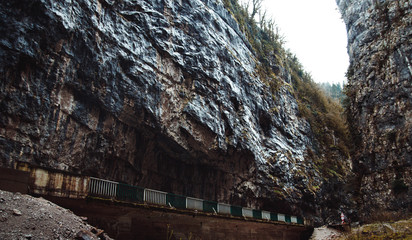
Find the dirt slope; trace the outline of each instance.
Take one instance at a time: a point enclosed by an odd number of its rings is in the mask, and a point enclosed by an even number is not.
[[[0,239],[5,240],[10,239],[91,239],[109,239],[106,234],[101,231],[86,223],[81,217],[77,216],[72,212],[42,198],[36,198],[31,196],[18,193],[13,193],[0,190]]]

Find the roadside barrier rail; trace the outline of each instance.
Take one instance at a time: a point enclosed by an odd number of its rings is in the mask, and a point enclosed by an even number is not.
[[[266,211],[262,211],[262,219],[266,220],[270,220],[270,212]]]
[[[166,199],[167,193],[165,192],[149,189],[145,189],[144,192],[144,201],[150,203],[155,204],[162,205],[166,206]]]
[[[218,213],[223,214],[225,214],[230,215],[231,213],[230,209],[231,209],[229,204],[218,203]]]
[[[248,208],[242,208],[242,215],[245,217],[253,218],[253,210]]]
[[[116,197],[117,193],[117,189],[118,183],[116,182],[90,177],[89,188],[89,193],[92,195],[102,196],[106,196],[112,198]]]
[[[311,223],[301,217],[265,211],[200,199],[160,191],[126,184],[92,177],[75,175],[67,173],[55,172],[39,167],[32,167],[26,163],[20,163],[16,169],[30,173],[32,185],[31,189],[46,191],[54,196],[73,198],[84,198],[87,196],[96,196],[101,198],[112,199],[129,202],[146,203],[165,206],[180,209],[190,209],[214,214],[229,215],[236,217],[258,219],[268,221],[278,221],[293,224],[303,225]],[[62,188],[61,184],[70,184],[73,188]],[[50,191],[50,186],[54,187]]]
[[[202,211],[203,209],[203,200],[189,197],[187,197],[186,200],[186,205],[188,209],[190,209]]]
[[[258,210],[249,208],[210,201],[164,192],[130,185],[127,184],[90,177],[89,188],[88,187],[89,195],[94,196],[113,198],[126,201],[139,202],[144,202],[157,205],[167,206],[179,209],[189,209],[218,214],[266,220],[267,221],[278,221],[302,225],[304,224],[304,219],[300,217]]]

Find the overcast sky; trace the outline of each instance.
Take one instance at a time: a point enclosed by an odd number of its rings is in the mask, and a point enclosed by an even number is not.
[[[312,77],[315,82],[320,82],[341,83],[346,80],[345,74],[349,64],[349,59],[347,53],[347,38],[345,26],[338,10],[335,0],[264,0],[264,8],[269,16],[272,16],[280,29],[280,33],[284,35],[286,42],[285,46],[293,53],[295,53],[307,72],[311,73]]]

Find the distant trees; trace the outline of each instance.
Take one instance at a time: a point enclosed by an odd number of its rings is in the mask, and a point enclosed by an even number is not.
[[[334,84],[328,83],[321,83],[319,85],[326,95],[334,99],[340,103],[342,104],[344,100],[345,96],[344,92],[343,91],[343,86],[345,85],[338,83],[332,83]]]

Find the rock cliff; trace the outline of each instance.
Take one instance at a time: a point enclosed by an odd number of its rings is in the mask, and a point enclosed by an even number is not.
[[[362,216],[369,219],[377,215],[398,213],[411,214],[412,178],[412,66],[412,2],[407,0],[392,1],[374,0],[353,1],[349,0],[336,0],[347,26],[348,36],[348,50],[350,57],[350,67],[348,71],[348,82],[347,92],[349,99],[348,113],[353,127],[352,131],[356,141],[356,150],[353,157],[355,170],[359,177],[359,200]]]
[[[0,165],[11,167],[18,160],[77,173],[95,176],[186,195],[258,208],[311,216],[320,214],[322,202],[326,201],[321,192],[330,194],[320,173],[307,155],[309,149],[312,154],[318,152],[309,123],[299,115],[298,103],[290,90],[291,75],[283,65],[277,65],[279,80],[284,83],[274,95],[256,71],[257,62],[253,49],[244,36],[235,20],[220,1],[202,0],[129,0],[123,1],[101,0],[58,1],[44,0],[1,1],[0,7]]]

